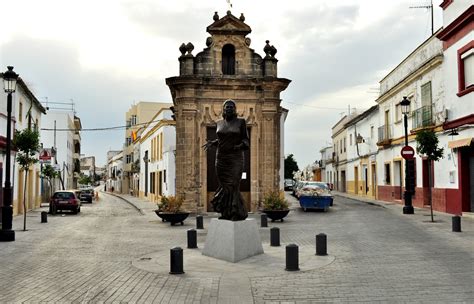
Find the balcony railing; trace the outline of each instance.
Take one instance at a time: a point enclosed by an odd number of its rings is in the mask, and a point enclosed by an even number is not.
[[[430,105],[428,106],[424,106],[418,109],[413,112],[412,121],[412,128],[415,129],[424,127],[431,126],[433,125],[432,106]]]
[[[378,128],[378,143],[383,144],[389,142],[392,137],[393,130],[393,126],[391,125],[383,125]]]

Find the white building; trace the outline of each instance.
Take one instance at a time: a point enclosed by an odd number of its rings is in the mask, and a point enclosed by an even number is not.
[[[424,129],[433,129],[445,122],[444,89],[442,65],[443,61],[443,53],[441,41],[432,35],[403,60],[399,65],[380,81],[380,96],[376,101],[379,106],[379,117],[378,140],[379,151],[377,155],[377,197],[382,200],[402,203],[405,181],[405,162],[401,156],[401,149],[405,144],[404,117],[401,111],[400,103],[405,95],[410,101],[410,110],[408,122],[408,143],[412,148],[416,149],[416,131]],[[413,198],[413,206],[420,207],[429,204],[427,170],[427,161],[416,155],[415,160],[416,189]]]
[[[107,178],[104,190],[112,192],[122,193],[122,184],[123,164],[124,166],[123,157],[123,151],[110,151],[106,154],[108,155],[107,162]]]
[[[444,60],[443,66],[444,107],[446,111],[446,121],[442,124],[442,128],[437,128],[440,146],[444,148],[444,158],[434,164],[435,175],[433,197],[435,210],[456,214],[468,212],[474,212],[474,148],[472,142],[474,135],[474,34],[473,26],[474,6],[472,1],[462,0],[445,0],[441,4],[443,11],[443,28],[436,36],[442,40]]]
[[[15,130],[22,130],[29,127],[38,129],[42,126],[44,115],[46,111],[22,79],[18,77],[16,91],[12,95],[12,105],[11,138],[13,139]],[[23,202],[25,182],[25,173],[19,167],[15,160],[17,154],[12,150],[11,157],[11,172],[7,173],[5,171],[7,127],[7,94],[2,91],[0,95],[0,168],[2,174],[0,175],[1,188],[3,189],[6,174],[10,174],[11,185],[13,190],[13,199],[12,203],[13,209],[13,214],[23,213]],[[40,167],[39,163],[29,167],[26,189],[26,202],[27,210],[33,209],[39,207],[41,202]],[[1,82],[3,87],[3,74],[0,74]],[[1,206],[3,203],[3,195],[0,195]]]
[[[78,187],[77,183],[80,172],[80,158],[81,142],[80,131],[82,128],[80,120],[73,111],[50,110],[44,118],[42,123],[41,140],[43,147],[47,148],[51,147],[55,147],[57,164],[60,169],[60,177],[65,189],[74,189]]]
[[[176,135],[175,122],[172,118],[173,112],[166,108],[162,108],[145,128],[141,134],[140,140],[140,144],[139,197],[146,198],[150,201],[154,202],[158,202],[160,197],[164,195],[168,196],[175,195],[175,161]]]
[[[332,146],[328,146],[320,150],[321,156],[321,181],[325,182],[329,184],[330,189],[334,189],[334,182],[333,178],[335,174],[334,173],[333,163],[334,161],[334,150]]]

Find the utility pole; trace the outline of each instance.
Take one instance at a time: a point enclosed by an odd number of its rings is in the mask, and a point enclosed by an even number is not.
[[[426,5],[416,6],[408,7],[411,8],[421,8],[430,9],[431,13],[431,35],[435,34],[434,33],[434,26],[433,19],[434,21],[433,10],[433,1],[431,0],[430,3],[430,5]]]

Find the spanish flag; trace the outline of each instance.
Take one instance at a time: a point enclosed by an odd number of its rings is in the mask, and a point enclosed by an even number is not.
[[[138,138],[137,137],[136,131],[133,131],[132,129],[132,141],[134,141]]]

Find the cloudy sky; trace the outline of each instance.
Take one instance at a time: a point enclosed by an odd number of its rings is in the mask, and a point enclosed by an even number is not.
[[[125,113],[134,101],[172,102],[165,78],[178,75],[179,44],[191,41],[195,47],[194,55],[205,47],[206,27],[213,22],[212,17],[216,10],[222,18],[229,8],[226,0],[69,0],[0,0],[3,24],[0,28],[0,68],[5,71],[7,65],[12,65],[41,102],[74,102],[77,114],[81,119],[83,128],[97,128],[125,125]],[[410,6],[428,5],[430,0],[308,0],[275,1],[232,0],[232,13],[238,17],[243,12],[251,29],[251,47],[264,56],[263,48],[267,39],[277,48],[278,68],[279,77],[291,79],[292,83],[282,95],[284,107],[290,110],[285,129],[285,154],[294,154],[300,168],[320,158],[319,150],[330,143],[331,128],[349,108],[366,109],[373,105],[377,96],[378,82],[414,49],[431,35],[430,11],[426,9],[411,9]],[[124,142],[124,130],[112,131],[83,131],[81,152],[89,156],[94,155],[99,165],[105,164],[107,150],[120,150]],[[442,25],[440,0],[433,1],[435,31]]]

